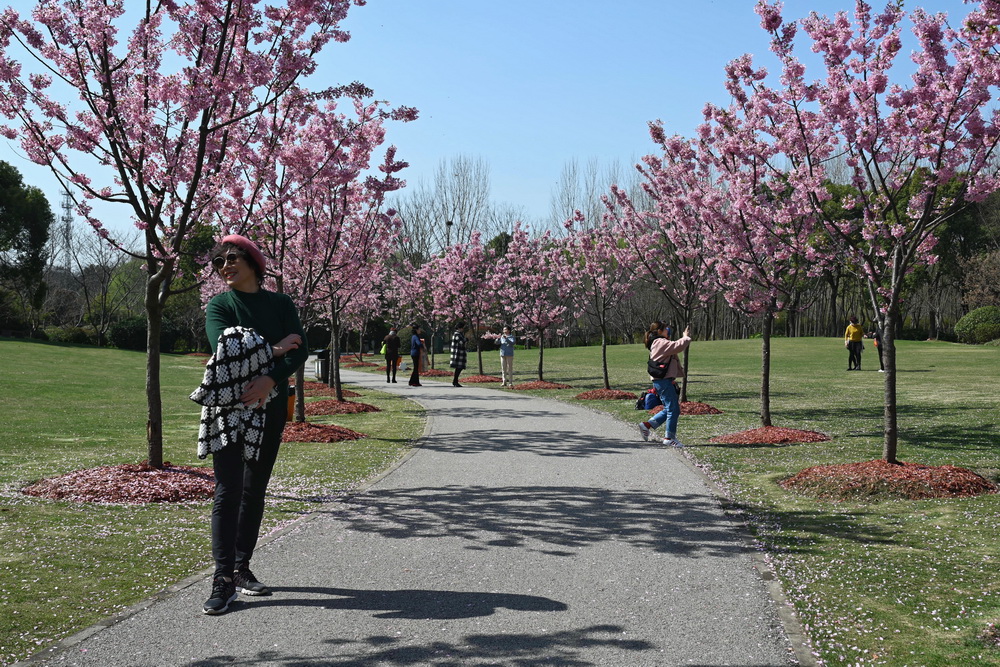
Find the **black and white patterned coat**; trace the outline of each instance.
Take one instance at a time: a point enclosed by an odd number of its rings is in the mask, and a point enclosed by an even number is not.
[[[465,369],[467,365],[467,355],[466,338],[462,331],[454,331],[450,345],[450,367],[456,369]]]
[[[265,421],[265,405],[279,393],[274,388],[260,405],[246,407],[239,400],[247,383],[273,369],[273,352],[270,345],[252,328],[235,326],[226,328],[219,338],[215,352],[207,363],[202,383],[190,396],[191,400],[203,406],[198,437],[198,458],[203,458],[228,446],[240,447],[245,460],[256,460],[259,456]]]

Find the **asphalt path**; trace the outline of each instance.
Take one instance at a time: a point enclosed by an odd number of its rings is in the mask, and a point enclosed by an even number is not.
[[[380,376],[344,371],[344,381],[405,395],[427,408],[428,428],[418,447],[398,466],[351,499],[329,505],[260,545],[252,565],[257,576],[275,590],[271,597],[240,597],[226,615],[211,617],[200,612],[211,585],[207,571],[175,585],[161,595],[64,643],[64,647],[33,659],[32,664],[116,666],[220,665],[347,666],[558,666],[731,665],[751,667],[792,664],[795,652],[760,566],[739,525],[726,515],[707,483],[677,450],[641,441],[634,426],[574,405],[471,385],[460,388],[428,380],[422,388],[385,384]]]

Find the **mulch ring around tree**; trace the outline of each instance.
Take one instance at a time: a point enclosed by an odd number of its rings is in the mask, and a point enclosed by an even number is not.
[[[327,399],[323,400],[305,402],[305,415],[310,416],[340,414],[354,414],[374,412],[381,412],[380,408],[368,404],[349,401],[339,401],[335,399]]]
[[[428,369],[423,371],[418,374],[423,377],[452,377],[454,372],[450,372],[438,369]]]
[[[816,466],[805,469],[778,484],[785,489],[821,499],[832,500],[876,500],[889,498],[914,500],[938,498],[968,497],[998,492],[996,484],[968,469],[948,465],[932,466],[901,462],[895,465],[879,459],[860,463]]]
[[[471,383],[498,383],[502,382],[502,378],[489,375],[471,375],[473,376],[462,377],[460,382]]]
[[[516,390],[530,390],[553,389],[569,389],[573,386],[564,384],[556,383],[545,381],[533,381],[524,383],[516,384],[513,388]]]
[[[367,437],[365,434],[343,427],[331,424],[318,424],[306,422],[288,422],[284,428],[282,440],[287,442],[329,443],[350,440],[355,440]]]
[[[719,444],[751,445],[774,444],[810,443],[830,441],[830,437],[818,432],[769,426],[721,436],[709,439],[709,442]]]
[[[361,362],[356,361],[352,362],[342,362],[339,367],[351,369],[352,368],[371,367],[373,368],[378,366],[378,364],[370,362]]]
[[[211,467],[177,466],[165,462],[162,469],[153,468],[146,464],[125,464],[74,471],[58,477],[43,479],[22,489],[23,494],[49,499],[99,503],[136,504],[201,501],[213,498],[215,486],[214,472]]]
[[[680,403],[680,414],[688,416],[724,414],[722,411],[708,404],[694,401],[686,401]],[[661,411],[661,405],[647,411],[650,416],[654,415]]]
[[[621,390],[605,389],[597,389],[584,392],[575,396],[576,399],[583,400],[636,400],[639,396],[633,393]]]
[[[306,382],[303,387],[307,396],[336,396],[336,390],[333,388],[321,383]],[[358,393],[350,390],[342,389],[342,395],[346,398],[356,398],[362,395]],[[294,394],[294,388],[290,387],[289,391]],[[313,388],[309,385],[315,385]]]

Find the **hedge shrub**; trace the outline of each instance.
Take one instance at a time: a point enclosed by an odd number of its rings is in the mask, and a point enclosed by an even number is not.
[[[49,341],[59,343],[82,344],[89,344],[93,343],[91,335],[88,331],[80,327],[70,326],[64,326],[60,327],[45,327],[45,333]]]
[[[958,338],[959,342],[971,344],[983,344],[993,340],[1000,339],[1000,306],[985,306],[972,311],[960,319],[955,326],[955,332]]]
[[[115,348],[140,351],[145,351],[147,332],[146,320],[144,316],[123,319],[112,325],[108,333],[108,340]],[[160,348],[162,352],[172,352],[178,336],[178,332],[175,326],[167,320],[163,320],[161,331]]]

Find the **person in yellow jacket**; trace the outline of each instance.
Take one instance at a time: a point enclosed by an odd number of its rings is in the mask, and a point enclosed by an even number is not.
[[[861,358],[863,347],[863,340],[864,331],[858,324],[857,317],[852,315],[849,319],[849,324],[845,331],[845,346],[849,352],[849,362],[848,371],[855,370],[861,370]]]

